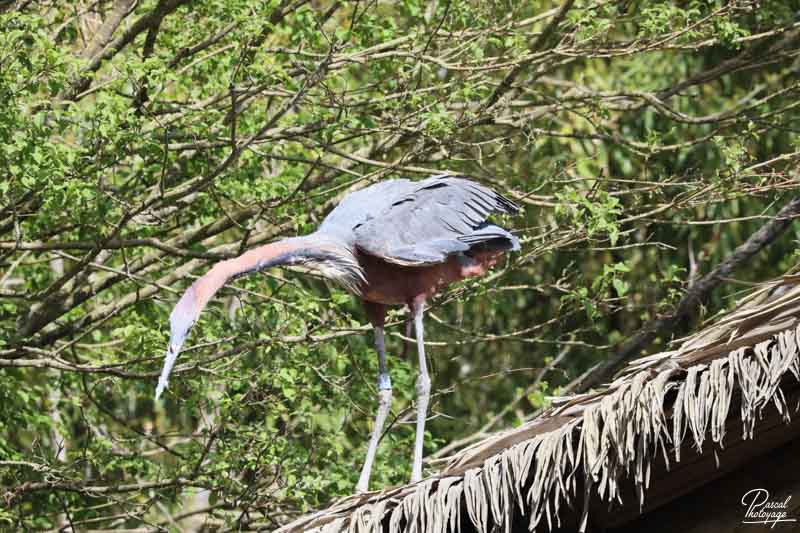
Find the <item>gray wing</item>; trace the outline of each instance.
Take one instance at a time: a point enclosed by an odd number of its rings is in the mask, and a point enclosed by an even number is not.
[[[377,217],[389,208],[394,201],[405,196],[417,188],[418,183],[405,179],[394,179],[379,182],[349,194],[328,214],[319,227],[319,231],[329,234],[334,234],[348,242],[352,241],[354,237],[353,232],[354,228]]]
[[[517,205],[491,189],[463,178],[444,176],[438,176],[417,182],[407,182],[395,192],[400,192],[377,213],[361,221],[354,226],[355,244],[360,250],[394,263],[413,266],[444,262],[450,254],[467,251],[478,245],[511,250],[520,248],[517,239],[500,227],[486,223],[488,216],[493,213],[516,213],[519,209]]]

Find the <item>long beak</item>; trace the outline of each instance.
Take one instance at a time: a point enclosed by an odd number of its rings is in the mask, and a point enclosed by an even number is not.
[[[158,400],[163,392],[167,387],[169,374],[170,374],[180,350],[180,344],[176,344],[170,343],[165,356],[164,364],[156,389],[155,396],[155,400]]]

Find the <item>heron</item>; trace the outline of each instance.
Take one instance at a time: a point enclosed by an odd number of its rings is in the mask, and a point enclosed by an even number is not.
[[[170,339],[155,395],[157,401],[167,386],[169,375],[190,329],[209,300],[228,280],[276,266],[303,266],[335,282],[361,299],[374,332],[374,345],[378,357],[377,410],[356,492],[361,493],[368,491],[371,470],[386,419],[391,409],[392,387],[385,350],[384,331],[388,306],[407,305],[414,325],[419,366],[416,384],[416,430],[410,483],[420,482],[422,475],[424,432],[431,389],[424,344],[423,312],[427,301],[435,294],[454,282],[483,275],[498,262],[505,252],[520,250],[519,240],[509,231],[487,221],[491,214],[515,214],[520,209],[516,204],[494,190],[462,176],[438,175],[421,180],[397,179],[382,181],[346,195],[312,234],[287,238],[252,249],[237,257],[219,262],[190,286],[177,302],[170,315]]]

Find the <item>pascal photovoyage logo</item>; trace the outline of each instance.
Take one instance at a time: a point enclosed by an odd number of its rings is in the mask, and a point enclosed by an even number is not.
[[[761,488],[757,488],[749,491],[744,494],[741,502],[745,509],[743,524],[760,524],[768,526],[772,529],[781,524],[798,523],[798,518],[789,515],[790,502],[792,497],[791,493],[782,499],[771,499],[769,490]]]

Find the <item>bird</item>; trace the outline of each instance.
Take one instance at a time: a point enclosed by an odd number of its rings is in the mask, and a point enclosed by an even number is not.
[[[167,387],[169,375],[190,329],[208,302],[223,285],[234,278],[277,266],[301,266],[333,281],[360,298],[373,329],[375,350],[378,357],[378,406],[356,492],[367,492],[372,467],[386,418],[391,408],[392,390],[385,349],[384,334],[385,319],[389,306],[407,305],[414,325],[419,366],[416,384],[416,430],[410,483],[421,482],[425,422],[431,389],[424,344],[423,316],[425,305],[432,296],[454,282],[486,274],[507,252],[520,250],[519,240],[514,234],[488,221],[491,214],[516,214],[520,206],[494,190],[464,176],[443,174],[421,180],[393,179],[378,182],[346,195],[311,234],[279,240],[250,250],[237,257],[219,262],[190,286],[176,303],[170,315],[170,339],[155,393],[157,401]]]

